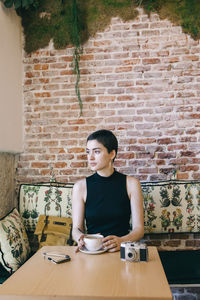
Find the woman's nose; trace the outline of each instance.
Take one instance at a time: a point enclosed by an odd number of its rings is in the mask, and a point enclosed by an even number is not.
[[[88,160],[93,160],[94,158],[94,154],[92,152],[90,153],[88,158],[90,159]]]

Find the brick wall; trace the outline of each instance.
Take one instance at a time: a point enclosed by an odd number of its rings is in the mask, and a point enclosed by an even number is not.
[[[72,51],[70,47],[64,50],[55,50],[52,43],[47,47],[29,55],[24,54],[24,151],[20,156],[17,178],[19,182],[49,181],[52,166],[58,181],[74,182],[78,179],[89,174],[87,167],[85,151],[85,140],[89,133],[100,128],[106,128],[112,130],[118,136],[120,147],[115,166],[119,171],[136,176],[142,181],[166,179],[170,177],[173,170],[177,169],[177,178],[186,179],[200,179],[200,76],[200,48],[199,41],[195,41],[189,36],[183,33],[181,27],[175,26],[167,20],[160,20],[158,14],[154,14],[149,18],[141,9],[138,18],[133,21],[125,23],[118,18],[113,18],[109,27],[103,32],[98,33],[85,44],[80,63],[81,75],[80,86],[83,105],[83,114],[80,118],[80,111],[74,88],[76,77],[71,71]]]

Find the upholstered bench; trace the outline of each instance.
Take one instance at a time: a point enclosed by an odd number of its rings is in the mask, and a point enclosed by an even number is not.
[[[71,218],[71,200],[73,184],[65,184],[53,182],[49,183],[27,184],[22,184],[19,190],[18,209],[14,209],[11,213],[0,221],[0,235],[1,251],[0,262],[8,272],[12,273],[33,253],[38,250],[38,243],[37,238],[34,233],[38,219],[41,214],[46,215],[50,215]],[[144,199],[144,220],[145,234],[180,233],[186,232],[191,233],[200,232],[200,181],[186,181],[170,180],[161,182],[141,182]],[[167,276],[168,268],[167,264],[170,260],[166,251],[161,254],[161,258]],[[18,232],[18,239],[13,240],[13,236]],[[7,239],[7,245],[3,247],[4,243],[2,238]],[[170,252],[173,261],[173,251]],[[3,276],[5,280],[9,273]],[[21,239],[23,242],[19,242]]]
[[[196,181],[189,181],[168,180],[170,181],[156,182],[141,182],[144,200],[144,221],[145,233],[177,233],[200,232],[200,182]],[[34,232],[40,214],[67,217],[72,217],[72,212],[71,211],[72,207],[71,200],[73,184],[53,184],[23,184],[20,186],[19,197],[19,211],[27,233],[30,234]]]

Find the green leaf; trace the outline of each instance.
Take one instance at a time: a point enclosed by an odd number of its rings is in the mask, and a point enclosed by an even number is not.
[[[6,0],[4,3],[5,7],[7,8],[11,8],[13,6],[14,2],[13,0]]]
[[[9,219],[8,221],[10,222],[13,227],[13,228],[17,228],[16,227],[12,220]]]
[[[22,4],[21,0],[14,0],[14,4],[15,8],[16,9],[20,8],[22,5]]]
[[[2,227],[5,232],[8,233],[9,231],[7,227],[2,223]]]
[[[22,0],[22,8],[23,6],[26,10],[27,9],[33,4],[33,0]]]

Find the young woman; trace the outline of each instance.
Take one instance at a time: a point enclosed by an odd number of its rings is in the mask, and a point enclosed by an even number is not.
[[[111,131],[105,130],[98,130],[90,135],[87,139],[87,152],[89,165],[94,174],[79,181],[75,184],[73,189],[72,204],[73,232],[72,230],[73,239],[78,243],[78,249],[84,246],[83,240],[86,223],[87,233],[100,233],[104,236],[103,243],[103,247],[108,249],[109,252],[120,251],[120,244],[125,241],[138,241],[143,237],[144,231],[143,206],[143,198],[140,183],[136,178],[119,173],[113,168],[114,160],[117,154],[118,146],[118,142],[115,136]],[[132,229],[130,232],[130,215],[132,222]]]

